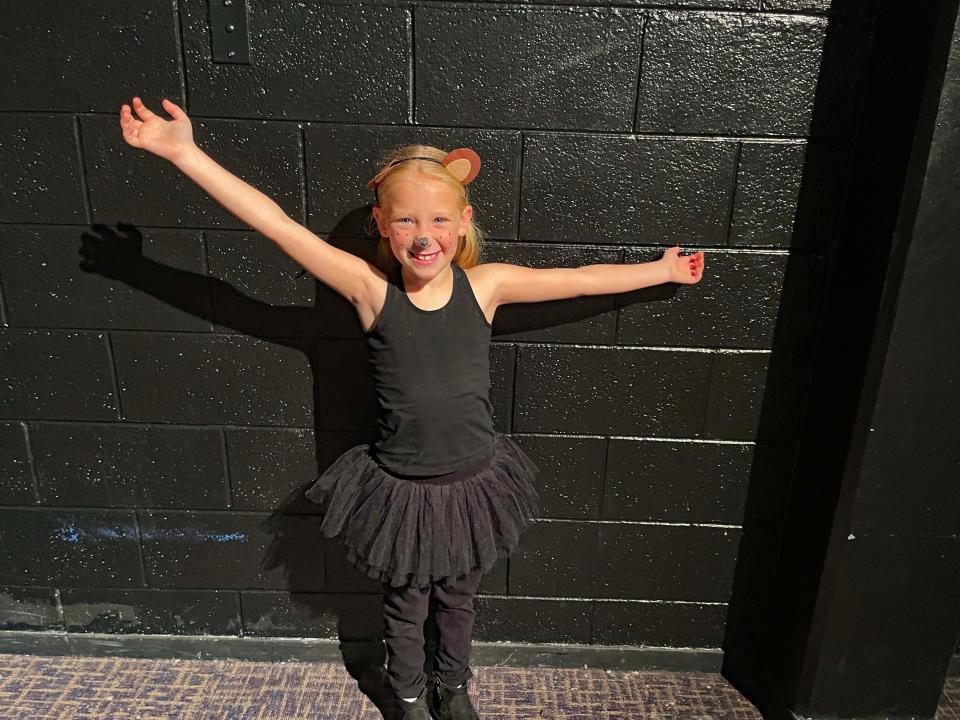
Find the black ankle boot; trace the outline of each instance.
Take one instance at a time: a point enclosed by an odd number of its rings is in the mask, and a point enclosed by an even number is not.
[[[433,707],[437,720],[479,720],[479,717],[471,702],[466,681],[460,688],[450,688],[437,679],[435,683],[436,687],[431,696]]]

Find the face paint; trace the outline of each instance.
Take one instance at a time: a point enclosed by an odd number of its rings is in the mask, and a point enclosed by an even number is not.
[[[472,214],[472,209],[464,213],[458,209],[459,197],[451,188],[436,179],[402,179],[391,186],[388,204],[381,216],[381,230],[389,239],[392,252],[402,266],[418,277],[428,279],[444,271],[456,255],[459,237],[466,233],[467,221]]]

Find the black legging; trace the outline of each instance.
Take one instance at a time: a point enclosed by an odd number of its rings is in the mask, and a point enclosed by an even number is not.
[[[424,626],[429,609],[431,593],[436,599],[436,619],[439,635],[436,663],[436,674],[445,685],[454,686],[464,683],[473,676],[469,663],[472,634],[475,617],[473,601],[481,580],[481,571],[477,571],[460,579],[444,578],[420,589],[410,584],[402,587],[391,587],[384,582],[384,631],[387,654],[387,674],[394,691],[401,697],[417,697],[427,680],[425,673]]]

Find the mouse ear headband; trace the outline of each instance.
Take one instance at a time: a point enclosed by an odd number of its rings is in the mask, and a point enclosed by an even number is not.
[[[417,156],[394,160],[372,178],[367,184],[367,189],[373,189],[376,196],[378,186],[389,172],[398,164],[411,160],[426,160],[441,164],[464,185],[468,184],[478,176],[481,163],[479,156],[474,150],[462,146],[446,154],[442,160],[424,156]]]

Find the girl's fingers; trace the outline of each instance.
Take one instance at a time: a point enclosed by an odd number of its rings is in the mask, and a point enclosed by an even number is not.
[[[132,116],[128,106],[124,105],[121,110],[121,126],[126,130],[131,129],[136,122]]]
[[[123,136],[128,143],[134,147],[138,147],[137,131],[139,125],[143,124],[139,121],[135,120],[130,113],[129,109],[125,104],[121,117],[121,124]]]
[[[164,98],[163,102],[169,114],[176,119],[182,118],[185,114],[180,107],[168,99]]]
[[[155,114],[146,107],[138,97],[134,97],[133,102],[134,108],[141,119],[146,120],[155,117]]]

